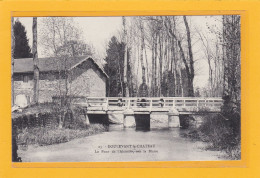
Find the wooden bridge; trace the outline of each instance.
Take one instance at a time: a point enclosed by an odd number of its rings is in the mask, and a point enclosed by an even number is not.
[[[141,97],[143,98],[127,97],[88,97],[84,98],[79,98],[74,101],[74,104],[86,108],[88,114],[103,114],[111,112],[116,112],[121,113],[127,110],[133,110],[133,112],[147,114],[153,112],[168,112],[174,109],[181,113],[185,113],[208,112],[219,112],[223,102],[221,98],[212,98],[190,97]]]
[[[221,98],[212,98],[190,97],[145,97],[141,98],[127,97],[80,97],[73,100],[74,105],[84,108],[86,121],[86,124],[89,124],[89,116],[107,115],[101,118],[109,118],[107,119],[115,118],[121,122],[125,127],[130,127],[144,125],[150,129],[150,121],[151,115],[157,114],[160,115],[168,115],[168,127],[181,127],[180,118],[183,116],[209,113],[213,113],[220,112],[223,102]]]

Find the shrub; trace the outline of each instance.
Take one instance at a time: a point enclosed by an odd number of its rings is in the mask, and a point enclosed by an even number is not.
[[[78,129],[58,128],[42,128],[42,127],[27,129],[22,129],[18,135],[18,145],[22,145],[27,144],[33,145],[35,144],[41,146],[67,142],[73,139],[78,138],[89,136],[95,134],[102,132],[107,131],[106,127],[100,124],[94,124],[89,126],[85,129]]]
[[[229,118],[226,117],[222,115],[208,115],[204,122],[202,124],[198,129],[199,135],[200,135],[200,139],[203,141],[209,142],[210,144],[208,148],[210,149],[221,150],[226,152],[229,158],[234,159],[240,159],[240,142],[241,138],[240,133],[240,118],[235,115],[229,116]]]

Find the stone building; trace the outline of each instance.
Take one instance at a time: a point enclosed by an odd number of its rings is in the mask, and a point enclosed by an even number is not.
[[[92,57],[80,56],[81,57],[65,58],[61,58],[57,59],[53,58],[39,58],[39,69],[40,73],[39,80],[39,103],[47,102],[51,102],[53,96],[61,96],[65,94],[72,96],[81,96],[102,97],[106,97],[106,81],[108,77],[101,66],[97,64],[97,63]],[[14,59],[14,97],[15,101],[22,96],[27,99],[28,103],[32,102],[33,96],[33,58],[24,58],[20,59]]]

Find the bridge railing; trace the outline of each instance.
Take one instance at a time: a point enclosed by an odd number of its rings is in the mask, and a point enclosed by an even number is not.
[[[210,110],[214,111],[219,110],[223,102],[221,98],[211,98],[189,97],[146,97],[142,98],[126,97],[88,97],[83,101],[74,104],[84,105],[90,110],[112,110],[137,109],[148,110],[153,111],[151,110],[169,109],[173,107],[179,110],[195,111],[204,110]]]

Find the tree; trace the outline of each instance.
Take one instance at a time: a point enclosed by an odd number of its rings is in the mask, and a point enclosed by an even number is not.
[[[129,93],[128,78],[128,65],[129,67],[128,62],[129,64],[127,54],[128,53],[127,46],[127,39],[126,41],[127,35],[126,24],[126,20],[124,16],[122,17],[123,25],[123,36],[124,52],[124,64],[123,68],[124,72],[124,95],[125,97],[129,97]]]
[[[183,61],[184,61],[187,74],[188,80],[188,95],[190,96],[194,96],[193,79],[194,81],[194,62],[192,49],[191,40],[190,29],[187,21],[186,16],[183,16],[183,19],[185,24],[187,36],[188,48],[188,53],[189,59],[185,59],[188,60],[185,62],[184,55],[183,57]],[[186,67],[188,66],[186,63],[188,63],[187,61],[189,61],[189,66],[190,67]]]
[[[209,96],[214,97],[218,97],[222,96],[223,92],[223,74],[224,72],[223,67],[222,52],[221,54],[222,47],[221,49],[223,35],[222,32],[221,16],[217,16],[219,17],[209,17],[211,24],[213,21],[215,25],[211,25],[207,24],[207,31],[206,33],[201,30],[196,29],[199,39],[201,42],[201,48],[202,48],[204,52],[205,58],[208,64],[208,68],[209,77],[208,84],[207,84]]]
[[[52,65],[56,65],[55,66],[58,72],[58,76],[57,83],[55,90],[56,94],[58,95],[59,101],[55,108],[57,112],[59,119],[59,126],[60,128],[64,126],[65,120],[66,115],[71,111],[71,95],[78,95],[77,91],[74,91],[72,86],[71,79],[73,76],[73,72],[70,71],[72,64],[71,60],[74,60],[76,56],[91,55],[93,54],[92,48],[83,41],[79,28],[75,24],[73,18],[67,17],[46,17],[42,19],[43,27],[40,32],[41,34],[41,46],[43,47],[45,54],[53,59]]]
[[[127,38],[127,49],[132,49],[131,58],[132,75],[136,73],[134,80],[135,86],[140,89],[140,83],[146,83],[147,87],[142,86],[141,89],[149,89],[148,96],[194,96],[195,93],[193,83],[194,83],[195,71],[201,66],[195,66],[195,62],[201,59],[200,53],[197,49],[199,40],[197,35],[193,31],[195,24],[192,27],[188,20],[193,18],[192,17],[180,16],[148,16],[144,17],[127,17],[128,22],[126,26],[123,22],[123,29],[121,33],[121,38],[123,35],[124,42]],[[218,39],[209,40],[209,36],[201,31],[200,40],[203,44],[209,68],[211,92],[213,96],[219,96],[220,90],[222,90],[222,80],[220,76],[223,74],[222,65],[220,65],[222,57]],[[125,64],[118,69],[120,70],[126,71]],[[215,23],[209,27],[212,28],[218,26],[217,22],[212,22]],[[123,33],[126,31],[124,26],[127,27],[127,33]],[[121,79],[119,78],[120,83],[121,83]]]
[[[224,94],[229,96],[232,102],[239,103],[240,103],[241,95],[240,91],[241,89],[240,83],[241,79],[241,73],[240,75],[241,65],[241,55],[240,28],[240,16],[236,15],[231,15],[229,16],[223,16],[223,52],[224,74],[224,80],[223,84],[224,90],[223,89]]]
[[[186,57],[182,42],[177,36],[173,30],[173,29],[171,26],[171,22],[169,18],[170,17],[166,17],[165,24],[166,29],[168,29],[169,33],[177,42],[179,48],[180,56],[184,64],[187,76],[187,81],[188,87],[187,85],[188,91],[188,96],[194,96],[193,79],[194,81],[194,62],[192,48],[191,41],[191,37],[189,25],[187,21],[187,20],[186,16],[183,16],[183,20],[185,25],[187,41],[188,51],[188,58]]]
[[[39,66],[38,68],[39,62],[38,58],[37,45],[37,17],[33,17],[33,24],[32,28],[33,36],[33,61],[34,77],[34,86],[33,90],[34,90],[33,100],[34,104],[38,104],[39,96]]]
[[[224,15],[222,19],[223,28],[222,35],[222,52],[224,73],[223,78],[223,98],[222,115],[227,119],[231,129],[231,134],[234,136],[232,145],[241,145],[241,49],[240,22],[240,15]]]
[[[32,57],[31,49],[28,42],[27,33],[24,26],[17,20],[14,25],[13,27],[15,40],[14,41],[14,58],[28,58]]]
[[[239,106],[240,100],[240,49],[240,16],[234,15],[227,15],[220,17],[214,17],[217,24],[219,25],[209,26],[208,24],[208,29],[214,39],[209,41],[209,37],[201,32],[198,32],[199,37],[205,52],[205,56],[208,62],[209,68],[209,75],[208,92],[207,90],[209,96],[228,96],[232,102],[237,103]],[[212,20],[210,21],[215,20],[211,16]]]
[[[71,56],[92,56],[94,55],[94,51],[91,47],[91,46],[88,45],[82,41],[75,40],[71,40],[71,41],[66,42],[65,46],[68,45],[70,46],[67,46],[67,49],[72,51],[69,52],[73,55]]]
[[[197,31],[198,34],[204,48],[204,53],[208,63],[209,73],[209,86],[212,97],[214,95],[213,86],[214,85],[213,82],[213,72],[211,60],[213,57],[213,56],[209,43],[208,37],[204,36],[201,32]]]
[[[145,44],[143,43],[145,43],[144,38],[144,32],[143,21],[142,23],[140,16],[139,18],[139,25],[138,27],[140,28],[140,32],[141,38],[140,37],[141,43],[141,48],[140,55],[140,59],[142,71],[142,81],[145,85],[146,82],[145,69],[144,61],[143,57]]]
[[[146,71],[144,63],[144,59],[143,54],[144,54],[145,46],[144,28],[143,23],[141,17],[138,17],[138,28],[140,29],[140,33],[141,37],[140,36],[141,44],[140,59],[142,71],[142,83],[139,87],[139,96],[143,97],[147,97],[148,95],[148,87],[146,83],[146,74],[145,76]]]
[[[113,36],[109,42],[107,51],[107,55],[105,59],[106,61],[105,70],[109,77],[107,91],[107,95],[110,96],[118,96],[118,95],[120,92],[123,96],[123,84],[124,70],[123,72],[124,64],[124,58],[125,54],[124,49],[124,44],[119,42],[115,36]]]

